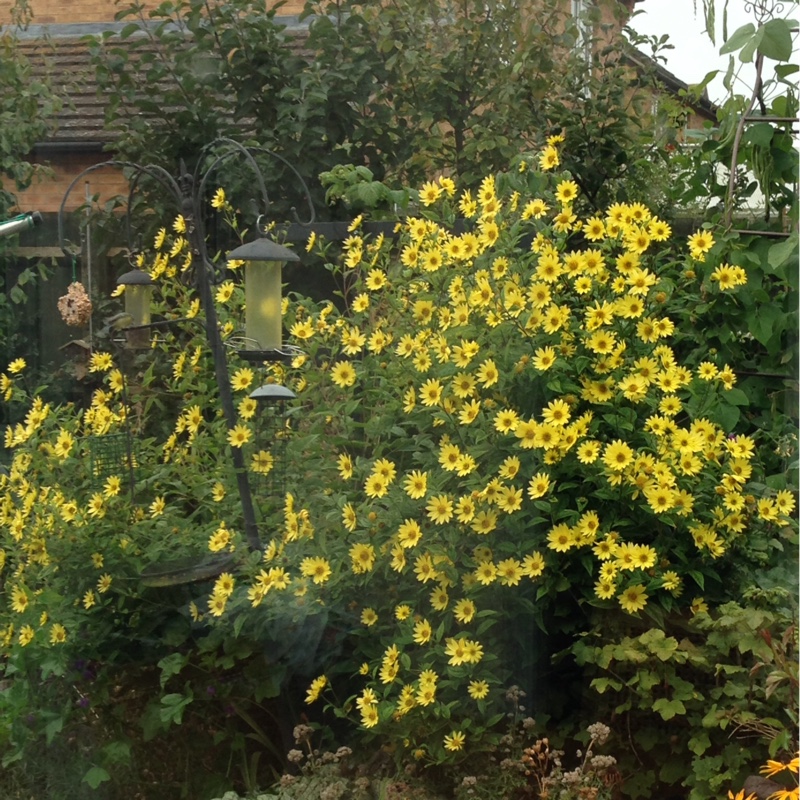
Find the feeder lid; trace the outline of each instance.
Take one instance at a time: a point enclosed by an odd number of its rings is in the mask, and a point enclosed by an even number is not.
[[[118,278],[117,283],[119,285],[155,285],[149,274],[141,269],[135,268],[135,269],[128,271]]]
[[[265,402],[269,403],[278,401],[295,399],[296,395],[293,391],[279,384],[265,384],[253,391],[249,397],[259,402]]]
[[[227,260],[262,261],[284,262],[289,261],[299,262],[300,258],[295,252],[265,237],[261,237],[253,241],[244,244],[236,248],[227,254]]]

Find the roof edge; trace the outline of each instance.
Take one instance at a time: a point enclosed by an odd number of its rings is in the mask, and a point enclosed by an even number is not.
[[[690,84],[682,80],[655,59],[631,45],[624,49],[623,59],[627,60],[636,67],[653,69],[657,79],[669,90],[676,94],[680,91],[688,92]],[[697,99],[685,97],[686,104],[696,110],[701,111],[716,119],[719,106],[710,99],[705,88],[702,95]]]
[[[119,34],[131,21],[112,21],[110,22],[53,23],[43,23],[31,24],[24,28],[11,25],[0,25],[0,34],[10,34],[20,40],[79,38],[86,36],[99,35],[107,33]],[[299,15],[276,15],[273,19],[277,24],[282,25],[289,31],[302,30],[308,29],[309,21],[301,20]],[[138,20],[137,24],[141,26],[152,27],[162,24],[159,20],[144,21]]]

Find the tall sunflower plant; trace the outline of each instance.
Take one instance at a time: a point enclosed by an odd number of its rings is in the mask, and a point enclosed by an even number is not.
[[[511,641],[517,629],[556,624],[550,610],[566,603],[587,618],[602,613],[661,627],[667,617],[686,617],[732,598],[751,579],[759,554],[777,552],[793,535],[794,494],[787,488],[767,488],[758,433],[734,427],[747,397],[737,388],[736,370],[703,349],[702,330],[680,331],[673,321],[686,306],[747,283],[744,269],[721,262],[711,230],[699,229],[685,242],[674,242],[669,225],[636,202],[583,214],[578,185],[559,169],[561,142],[556,136],[540,151],[463,193],[445,176],[418,189],[418,213],[398,223],[395,237],[368,237],[356,219],[340,255],[328,263],[342,290],[322,303],[292,294],[283,304],[284,326],[296,353],[289,362],[254,368],[231,353],[229,370],[240,419],[230,431],[218,411],[211,362],[194,317],[203,317],[198,298],[183,276],[192,263],[180,218],[141,261],[157,281],[158,312],[181,321],[153,336],[153,353],[126,366],[109,354],[95,353],[90,366],[99,383],[87,408],[52,408],[34,398],[25,421],[5,433],[12,468],[0,478],[3,584],[0,643],[9,657],[82,643],[126,602],[135,626],[148,607],[137,579],[152,561],[186,555],[232,554],[232,565],[175,611],[199,638],[223,644],[241,636],[267,637],[278,620],[306,615],[325,620],[324,644],[309,658],[314,670],[304,699],[312,714],[322,705],[351,720],[368,736],[392,740],[424,762],[457,760],[488,743],[507,712],[506,690],[519,681]],[[87,436],[121,432],[127,426],[138,430],[136,492],[125,491],[125,475],[108,475],[99,487],[85,457]],[[228,453],[242,447],[256,491],[264,551],[247,552]],[[252,390],[259,380],[287,385],[298,397],[269,442],[259,441]],[[231,263],[215,294],[224,338],[234,341],[245,297],[236,263]],[[24,368],[11,364],[2,377],[7,401],[25,403]],[[329,246],[311,236],[307,249],[328,257]],[[214,205],[232,211],[220,192]]]

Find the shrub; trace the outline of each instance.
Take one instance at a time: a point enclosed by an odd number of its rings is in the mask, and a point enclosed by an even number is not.
[[[530,684],[534,628],[570,639],[605,616],[637,619],[655,640],[667,617],[685,619],[740,596],[756,565],[770,565],[795,538],[793,493],[782,484],[765,485],[761,437],[734,429],[747,397],[737,389],[735,369],[704,350],[701,330],[680,333],[670,318],[703,296],[735,292],[746,271],[715,260],[713,231],[700,229],[674,251],[669,246],[670,228],[641,204],[614,204],[601,215],[581,216],[579,188],[560,166],[560,138],[460,197],[447,177],[429,181],[418,192],[419,213],[398,225],[399,237],[368,239],[355,219],[341,261],[329,266],[342,287],[336,303],[291,296],[284,304],[284,322],[298,350],[287,364],[265,364],[262,380],[290,386],[299,398],[283,417],[249,399],[258,370],[231,357],[231,380],[240,419],[230,431],[219,411],[210,360],[197,326],[200,302],[184,278],[192,262],[182,217],[141,261],[159,285],[156,312],[176,321],[153,337],[152,351],[143,356],[95,352],[89,368],[97,384],[87,408],[53,408],[34,397],[24,422],[9,430],[5,444],[15,451],[2,507],[5,608],[2,613],[2,642],[11,670],[24,663],[61,675],[77,656],[110,671],[158,662],[161,684],[143,713],[149,734],[231,707],[248,731],[262,730],[252,713],[296,676],[315,675],[304,695],[312,713],[318,700],[374,738],[425,764],[454,763],[498,741],[510,683]],[[242,447],[257,491],[264,551],[245,547],[229,452]],[[244,297],[235,263],[215,289],[224,339],[235,349],[237,319]],[[118,435],[124,445],[116,465],[102,466],[95,450]],[[14,371],[2,376],[11,402],[31,402]],[[246,753],[243,730],[204,723]],[[223,686],[220,698],[210,701],[206,688]],[[307,248],[327,252],[312,236]],[[215,205],[233,213],[220,193]]]

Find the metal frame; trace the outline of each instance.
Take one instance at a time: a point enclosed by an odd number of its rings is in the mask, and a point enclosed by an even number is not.
[[[68,259],[76,256],[67,249],[64,237],[64,210],[71,191],[83,177],[97,170],[111,166],[132,171],[126,218],[126,230],[129,247],[132,241],[130,210],[133,198],[142,177],[146,176],[158,182],[175,202],[186,221],[188,239],[193,253],[194,275],[205,317],[206,338],[212,355],[221,404],[229,431],[235,427],[237,420],[229,378],[227,358],[219,327],[212,291],[212,281],[216,268],[208,257],[202,220],[205,190],[211,174],[218,166],[234,156],[243,159],[253,173],[262,206],[261,219],[268,211],[271,205],[263,175],[253,154],[261,153],[277,159],[290,168],[300,183],[307,199],[310,215],[308,225],[313,223],[315,216],[313,204],[307,186],[295,168],[281,156],[263,148],[248,148],[229,138],[219,138],[203,148],[194,173],[189,175],[183,162],[178,180],[158,165],[140,165],[134,162],[112,159],[89,167],[81,172],[72,180],[65,193],[58,211],[58,227],[59,245]],[[263,550],[258,530],[250,484],[242,450],[232,447],[232,458],[242,510],[245,537],[251,550]],[[292,209],[296,222],[301,223],[296,211]],[[209,166],[203,169],[209,157],[213,158]]]

